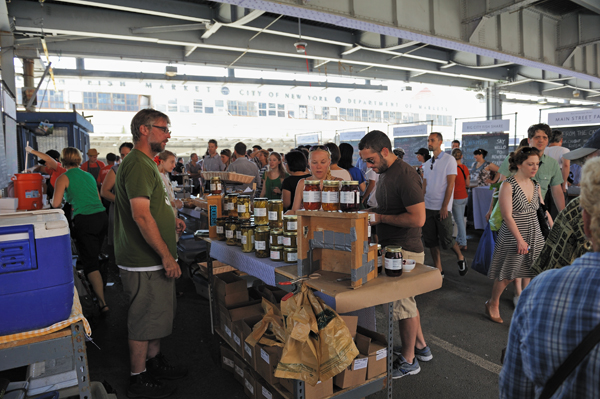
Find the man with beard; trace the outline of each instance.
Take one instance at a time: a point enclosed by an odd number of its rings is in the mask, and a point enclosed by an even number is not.
[[[387,135],[380,131],[371,131],[361,139],[358,147],[360,156],[364,161],[379,177],[376,187],[377,207],[373,209],[375,220],[370,223],[376,225],[380,245],[384,247],[391,245],[401,246],[404,259],[412,259],[419,263],[424,263],[424,250],[421,240],[421,228],[425,221],[425,207],[421,180],[414,168],[399,159],[392,151],[391,143]],[[420,322],[420,317],[414,297],[410,297],[393,303],[393,319],[398,320],[402,347],[394,347],[394,353],[398,355],[391,376],[395,379],[421,372],[418,360],[429,361],[433,357],[423,335]]]
[[[127,392],[127,397],[163,398],[175,392],[175,387],[160,380],[181,378],[188,374],[185,367],[171,365],[160,351],[160,339],[171,334],[176,305],[175,296],[175,279],[181,277],[181,271],[176,259],[177,251],[174,231],[183,232],[186,223],[175,218],[161,177],[156,164],[153,160],[156,154],[164,150],[170,136],[168,115],[152,109],[143,109],[136,114],[131,123],[134,147],[119,167],[116,177],[115,190],[115,252],[116,262],[121,271],[123,289],[129,301],[128,320],[128,332],[131,367],[130,383]]]

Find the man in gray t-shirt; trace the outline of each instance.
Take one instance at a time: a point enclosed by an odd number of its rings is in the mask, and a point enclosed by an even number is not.
[[[424,263],[424,250],[421,240],[421,228],[425,221],[425,205],[420,176],[412,167],[398,158],[392,151],[391,143],[387,135],[380,131],[372,131],[363,137],[359,144],[360,156],[373,171],[379,174],[376,190],[377,207],[371,210],[375,219],[370,225],[376,225],[379,242],[382,246],[395,245],[401,246],[404,259],[412,259],[419,263]],[[418,360],[429,361],[433,356],[424,339],[420,322],[420,315],[413,296],[393,303],[393,318],[399,322],[399,329],[403,347],[393,349],[399,356],[395,363],[391,376],[395,379],[421,372]]]
[[[228,172],[234,172],[255,177],[252,182],[248,184],[244,184],[240,186],[235,186],[235,188],[243,191],[247,188],[252,187],[252,183],[256,183],[258,188],[261,179],[258,168],[254,162],[250,161],[245,157],[246,150],[246,146],[243,142],[239,142],[234,146],[234,150],[236,155],[236,160],[232,163],[231,163],[227,169]]]

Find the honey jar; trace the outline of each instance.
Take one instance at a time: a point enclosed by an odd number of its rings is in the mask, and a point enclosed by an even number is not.
[[[220,177],[216,176],[210,179],[210,194],[213,195],[217,195],[222,193],[222,185]]]

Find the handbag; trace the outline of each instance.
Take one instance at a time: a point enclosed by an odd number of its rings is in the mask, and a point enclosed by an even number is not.
[[[471,263],[471,269],[487,276],[489,268],[492,262],[492,259],[495,248],[496,232],[491,231],[490,225],[487,225],[481,237],[474,257]]]
[[[598,324],[582,341],[558,368],[545,385],[539,399],[550,399],[564,381],[571,373],[583,360],[587,355],[600,341],[600,324]]]
[[[539,199],[539,206],[537,209],[537,216],[541,231],[544,238],[545,239],[547,239],[549,235],[550,231],[550,229],[546,214],[547,209],[545,205],[541,203],[541,199]]]

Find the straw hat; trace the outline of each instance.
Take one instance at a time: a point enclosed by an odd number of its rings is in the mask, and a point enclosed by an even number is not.
[[[98,156],[99,154],[97,150],[93,148],[92,148],[88,150],[87,155],[90,156]]]

